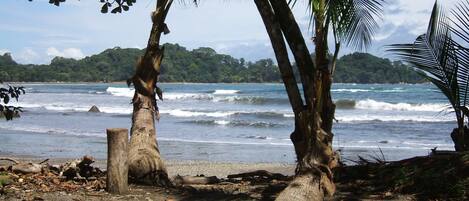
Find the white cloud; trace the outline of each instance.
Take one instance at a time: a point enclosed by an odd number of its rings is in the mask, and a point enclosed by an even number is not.
[[[383,18],[383,27],[378,33],[375,38],[377,40],[384,40],[394,36],[397,30],[403,30],[397,27],[402,27],[410,34],[416,36],[422,34],[426,31],[428,23],[429,18],[435,1],[423,0],[394,0],[388,2],[385,6],[385,10]],[[458,0],[447,0],[438,2],[444,7],[448,9],[452,8],[457,1]]]
[[[59,51],[57,48],[53,47],[49,47],[48,49],[47,47],[46,54],[49,56],[57,57],[56,56],[60,57],[69,58],[80,59],[84,57],[84,55],[81,49],[75,48],[66,48],[62,50],[64,51]]]
[[[7,49],[0,49],[0,55],[2,55],[6,53],[9,53],[12,52]]]
[[[24,48],[18,55],[18,56],[14,59],[20,63],[37,63],[40,58],[41,58],[39,54],[31,48],[27,47],[29,48]]]

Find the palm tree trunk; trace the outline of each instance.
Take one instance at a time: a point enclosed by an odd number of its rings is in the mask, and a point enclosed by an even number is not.
[[[165,166],[161,158],[156,139],[155,118],[158,113],[158,109],[156,103],[156,86],[160,72],[160,66],[163,58],[164,48],[160,48],[160,39],[161,35],[167,28],[164,22],[173,0],[158,0],[156,10],[152,15],[153,24],[145,54],[138,61],[136,67],[136,73],[130,81],[135,85],[135,94],[133,100],[133,110],[131,134],[129,153],[129,174],[136,182],[153,185],[156,184],[165,186],[170,184]]]
[[[277,200],[323,200],[325,196],[332,195],[335,190],[329,165],[332,160],[332,149],[327,142],[327,133],[321,129],[321,117],[314,109],[314,100],[316,87],[314,83],[314,65],[300,30],[286,1],[282,0],[254,0],[261,15],[272,43],[287,91],[291,105],[295,115],[295,131],[290,135],[295,148],[298,162],[296,172],[296,176],[292,183],[280,194]],[[291,64],[288,62],[288,57],[283,36],[284,36],[292,51],[299,69],[303,86],[306,105],[297,100],[297,89],[291,84],[290,73],[293,72]]]
[[[453,141],[455,146],[455,150],[459,152],[469,151],[469,140],[467,136],[468,136],[469,130],[464,124],[464,116],[462,111],[456,108],[455,107],[455,112],[457,120],[458,126],[458,128],[455,128],[451,134],[451,137]]]
[[[321,128],[327,133],[327,137],[328,143],[331,147],[333,138],[332,128],[335,110],[335,105],[332,100],[331,93],[332,78],[331,71],[333,69],[329,69],[328,47],[327,40],[328,26],[325,25],[325,16],[319,13],[325,13],[325,11],[320,9],[325,9],[326,5],[325,0],[319,0],[319,9],[318,13],[315,18],[315,51],[316,76],[315,78],[317,91],[316,97],[318,97],[316,100],[316,109],[319,113],[321,117],[322,121]]]
[[[301,96],[297,83],[296,79],[293,72],[293,68],[289,60],[287,49],[285,43],[279,23],[275,20],[275,16],[270,5],[268,1],[262,0],[255,0],[256,5],[260,13],[265,25],[275,53],[282,79],[286,89],[290,103],[295,115],[304,110],[303,102]]]

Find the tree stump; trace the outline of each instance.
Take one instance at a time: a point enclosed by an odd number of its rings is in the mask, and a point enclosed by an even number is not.
[[[106,188],[109,193],[123,194],[128,191],[128,129],[118,128],[114,128],[112,129],[107,129],[108,152],[107,167],[107,177],[106,181],[107,185]]]

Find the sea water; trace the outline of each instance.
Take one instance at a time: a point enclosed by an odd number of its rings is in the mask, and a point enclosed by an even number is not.
[[[161,117],[157,124],[157,138],[163,158],[171,160],[198,160],[240,162],[270,162],[295,163],[294,149],[289,137],[293,129],[293,115],[283,84],[224,84],[164,83],[159,85],[163,91],[163,101],[158,101]],[[450,133],[456,125],[454,116],[444,96],[432,84],[334,84],[332,91],[337,107],[333,129],[334,137],[333,148],[341,151],[345,162],[356,161],[359,155],[366,158],[375,157],[387,160],[396,160],[414,156],[426,155],[434,148],[449,150],[453,149]],[[124,84],[20,84],[26,88],[27,94],[20,97],[19,102],[13,103],[24,108],[21,118],[10,121],[0,121],[0,154],[19,155],[53,158],[73,158],[88,154],[104,160],[106,156],[106,128],[131,128],[131,100],[135,91]],[[95,104],[102,113],[88,113],[89,108]]]

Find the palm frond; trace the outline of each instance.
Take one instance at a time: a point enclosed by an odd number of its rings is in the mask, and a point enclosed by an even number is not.
[[[346,42],[348,46],[356,48],[360,50],[365,49],[371,44],[374,35],[379,27],[377,20],[382,17],[384,0],[328,0],[328,16],[330,16],[333,30],[337,39],[342,42]]]
[[[469,75],[468,66],[465,67],[461,65],[469,60],[461,62],[460,56],[464,56],[459,50],[459,44],[452,39],[448,18],[437,3],[435,3],[432,13],[427,31],[425,34],[419,36],[413,44],[396,44],[389,46],[388,50],[394,52],[401,58],[421,71],[421,74],[438,87],[447,98],[455,110],[461,105],[461,97],[465,100],[465,96],[461,96],[461,91],[462,77]],[[467,89],[467,87],[462,88]]]
[[[461,100],[461,106],[467,106],[469,103],[469,49],[463,45],[469,45],[469,1],[465,0],[457,4],[455,8],[451,11],[452,17],[450,20],[453,23],[449,27],[452,33],[458,38],[454,39],[460,43],[455,43],[455,51],[457,55],[459,63],[458,76],[459,96]]]

